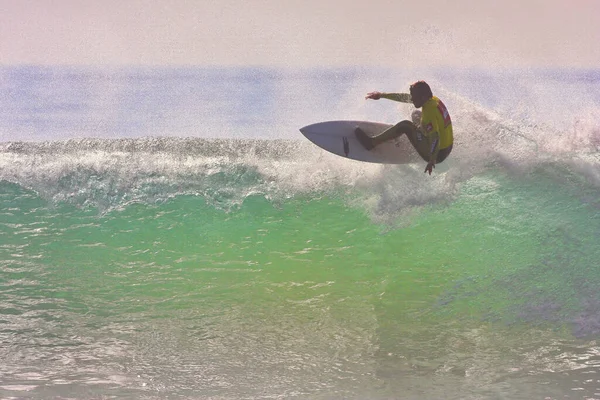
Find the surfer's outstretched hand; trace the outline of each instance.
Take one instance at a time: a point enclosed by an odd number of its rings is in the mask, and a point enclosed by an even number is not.
[[[426,167],[424,172],[426,172],[424,173],[428,172],[430,176],[432,172],[432,171],[435,167],[435,164],[433,163],[428,163]]]
[[[375,92],[371,92],[366,95],[365,99],[369,99],[378,100],[381,98],[382,93],[377,91],[373,91]]]

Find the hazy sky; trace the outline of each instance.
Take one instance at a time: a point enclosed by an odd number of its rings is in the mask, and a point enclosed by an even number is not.
[[[600,0],[416,0],[412,1],[386,0],[355,1],[348,0],[0,0],[0,64],[154,65],[158,64],[193,65],[236,65],[321,66],[362,64],[384,66],[457,65],[470,66],[571,66],[600,67]]]

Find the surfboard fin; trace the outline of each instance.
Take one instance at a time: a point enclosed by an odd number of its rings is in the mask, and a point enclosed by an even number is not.
[[[355,135],[357,139],[365,149],[370,150],[374,148],[375,147],[373,143],[372,144],[372,140],[360,127],[356,127],[355,130]]]

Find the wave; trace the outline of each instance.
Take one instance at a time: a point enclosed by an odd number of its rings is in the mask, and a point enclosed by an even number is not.
[[[4,143],[0,149],[1,179],[34,191],[42,197],[52,201],[97,206],[104,209],[136,202],[154,203],[181,194],[201,195],[222,208],[229,209],[238,205],[248,196],[258,194],[274,200],[322,189],[332,182],[350,184],[356,179],[348,174],[352,168],[346,167],[343,174],[330,173],[337,165],[346,161],[320,151],[307,141],[289,140],[217,139],[180,138],[143,138],[139,139],[83,139],[35,143],[25,142]],[[354,164],[355,173],[365,168]]]
[[[595,139],[599,132],[591,125],[576,131],[577,139],[570,147],[557,145],[566,141],[567,134],[560,134],[547,127],[506,120],[463,99],[453,99],[466,102],[457,115],[455,149],[448,161],[438,166],[435,175],[425,177],[420,164],[392,166],[363,163],[341,158],[321,150],[307,140],[275,139],[218,139],[159,137],[128,139],[105,139],[89,138],[39,142],[8,142],[0,144],[0,179],[34,191],[43,198],[55,203],[65,202],[81,206],[93,206],[105,210],[135,202],[154,203],[182,194],[201,195],[217,207],[229,210],[238,206],[250,195],[259,195],[276,202],[295,196],[342,193],[366,208],[375,219],[386,220],[403,213],[409,208],[451,199],[463,183],[476,176],[490,171],[522,176],[544,169],[567,169],[582,177],[584,184],[595,188],[600,187],[600,159]],[[556,179],[568,181],[573,175],[558,173]],[[544,139],[539,141],[540,131]]]

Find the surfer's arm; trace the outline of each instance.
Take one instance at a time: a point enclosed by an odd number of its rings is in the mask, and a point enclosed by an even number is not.
[[[435,165],[440,148],[440,130],[439,121],[435,118],[431,118],[429,113],[423,112],[424,117],[422,121],[423,132],[427,139],[427,143],[429,144],[429,164]]]
[[[439,144],[440,140],[440,136],[438,132],[434,131],[435,132],[431,132],[428,136],[428,140],[430,145],[430,152],[429,163],[431,164],[435,164],[437,159],[437,158],[440,148]]]
[[[412,103],[412,99],[410,94],[406,93],[387,93],[375,91],[376,92],[371,92],[367,94],[366,99],[378,100],[382,98],[405,103]]]
[[[406,93],[381,93],[381,98],[385,98],[386,99],[404,103],[412,103],[412,99],[410,94]]]
[[[429,133],[426,137],[428,142],[430,146],[430,153],[429,160],[426,167],[424,172],[431,175],[436,163],[437,158],[439,151],[439,133],[436,131],[434,131]]]

